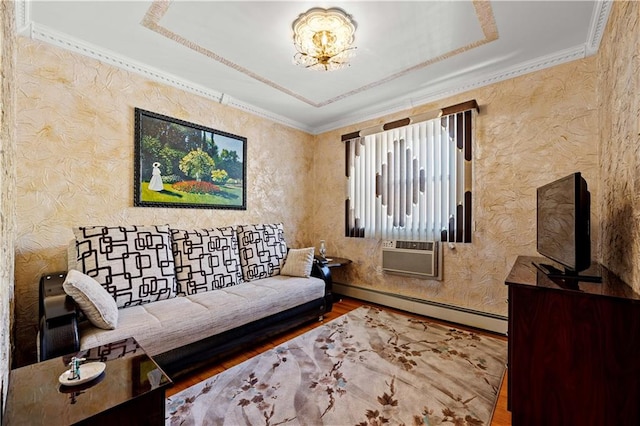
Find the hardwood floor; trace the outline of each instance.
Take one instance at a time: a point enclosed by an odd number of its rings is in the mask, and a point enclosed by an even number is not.
[[[252,350],[237,355],[219,363],[213,364],[176,381],[172,387],[166,390],[166,395],[170,396],[178,392],[202,381],[231,367],[265,351],[273,348],[293,338],[317,327],[323,324],[321,322],[314,322],[298,328],[292,331],[279,336],[272,340],[258,345]],[[493,418],[490,426],[511,426],[511,415],[507,408],[507,377],[505,373]],[[373,304],[349,298],[345,298],[335,303],[331,312],[325,316],[325,321],[330,321],[363,305],[373,305]],[[485,334],[500,338],[507,339],[505,337],[486,332]],[[404,314],[413,316],[417,318],[424,318],[418,315],[403,312]],[[465,329],[465,327],[454,323],[455,327]],[[400,312],[391,308],[383,307],[388,310]],[[477,333],[482,331],[475,330]],[[438,320],[430,319],[434,321]]]

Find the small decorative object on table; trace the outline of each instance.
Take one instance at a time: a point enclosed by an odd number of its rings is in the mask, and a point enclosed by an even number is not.
[[[71,361],[69,364],[71,368],[70,370],[71,372],[71,377],[69,377],[69,380],[78,380],[81,378],[80,373],[80,364],[86,360],[86,358],[82,358],[72,357]]]
[[[320,240],[319,253],[322,258],[326,258],[326,247],[325,240]]]
[[[66,371],[59,376],[59,381],[62,385],[69,386],[77,386],[88,382],[96,378],[102,374],[106,368],[106,364],[102,362],[92,362],[81,365],[81,362],[85,361],[85,358],[81,358],[73,357],[69,363],[70,369]]]

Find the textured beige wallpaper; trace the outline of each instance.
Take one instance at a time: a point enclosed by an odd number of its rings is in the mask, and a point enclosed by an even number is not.
[[[584,173],[592,193],[593,259],[601,259],[639,291],[640,253],[639,94],[639,5],[635,2],[615,2],[599,55],[489,86],[386,117],[357,124],[314,137],[42,43],[19,38],[17,72],[17,232],[15,273],[17,358],[22,362],[34,359],[38,279],[42,273],[65,268],[65,249],[73,226],[92,224],[168,223],[183,226],[205,226],[278,221],[284,222],[292,246],[312,245],[325,238],[330,254],[352,258],[353,265],[335,272],[335,281],[498,314],[507,315],[505,277],[517,255],[535,255],[535,187],[578,170]],[[343,236],[345,186],[343,146],[339,136],[358,129],[468,100],[476,99],[480,105],[474,149],[473,208],[475,227],[472,244],[457,244],[455,250],[445,249],[443,282],[384,275],[380,270],[381,243],[366,239],[350,239]],[[133,152],[133,107],[138,107],[248,137],[248,211],[132,208]]]
[[[602,254],[602,262],[640,293],[640,21],[640,2],[615,2],[609,20],[599,53],[600,118],[601,125],[600,136],[602,142],[601,155],[603,189],[602,238],[603,247]]]
[[[535,215],[536,187],[576,171],[581,171],[587,180],[594,199],[599,201],[597,101],[596,91],[597,73],[595,56],[517,78],[377,120],[362,123],[318,136],[317,156],[324,167],[317,167],[316,182],[327,191],[316,192],[315,240],[326,239],[329,254],[351,258],[355,263],[335,272],[335,280],[341,283],[503,315],[507,313],[505,278],[516,257],[520,255],[536,255],[535,239],[536,235]],[[457,244],[455,250],[444,248],[444,280],[437,281],[408,278],[386,274],[381,271],[381,243],[377,240],[344,238],[344,201],[346,193],[346,179],[344,175],[344,151],[340,136],[362,128],[466,101],[475,98],[481,107],[477,117],[473,159],[473,213],[476,227],[471,244]],[[598,226],[593,229],[594,259],[598,258]],[[593,223],[599,223],[599,208],[596,200],[592,213]]]
[[[0,34],[0,68],[1,72],[0,83],[0,191],[2,195],[0,199],[0,358],[0,386],[2,391],[0,408],[5,406],[8,379],[11,366],[11,343],[10,339],[13,314],[14,292],[14,248],[15,226],[15,120],[15,22],[13,2],[0,2],[0,23],[2,30]]]
[[[86,225],[151,224],[200,227],[249,223],[283,222],[289,245],[298,247],[310,240],[310,194],[313,147],[312,136],[177,89],[150,81],[140,76],[46,44],[20,37],[18,41],[17,189],[16,318],[17,355],[19,363],[34,359],[37,322],[37,292],[39,276],[47,272],[66,269],[65,246],[72,237],[72,227]],[[241,136],[247,137],[247,211],[133,207],[134,139],[134,106]]]

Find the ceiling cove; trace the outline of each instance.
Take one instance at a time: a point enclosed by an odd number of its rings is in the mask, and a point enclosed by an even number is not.
[[[518,53],[509,51],[494,60],[502,66],[491,66],[491,59],[485,64],[460,62],[466,66],[431,79],[415,77],[454,61],[483,52],[492,44],[505,42],[500,38],[509,32],[502,12],[506,2],[468,1],[459,3],[456,10],[442,10],[445,17],[456,13],[456,19],[465,23],[465,32],[451,30],[450,43],[443,43],[422,56],[406,57],[398,65],[359,73],[363,77],[343,84],[340,74],[343,70],[333,71],[337,77],[321,77],[318,71],[274,71],[279,64],[262,65],[265,61],[252,60],[251,55],[236,56],[191,30],[198,27],[196,18],[188,29],[181,25],[191,7],[207,5],[208,11],[221,9],[231,14],[249,6],[248,2],[182,2],[146,1],[134,26],[154,34],[163,43],[168,43],[213,64],[212,69],[222,77],[219,81],[232,81],[229,90],[173,70],[127,54],[74,31],[72,25],[64,26],[41,18],[58,3],[51,1],[19,0],[15,2],[18,34],[46,42],[181,89],[312,134],[317,134],[387,115],[501,81],[592,55],[597,52],[611,8],[612,0],[587,2],[590,14],[582,40],[565,48],[523,60],[508,61]],[[363,43],[374,36],[366,32],[366,21],[362,24],[356,16],[357,25],[356,38],[363,66],[353,65],[354,70],[370,68],[376,58]],[[292,46],[290,40],[267,47],[284,56]],[[288,14],[304,11],[294,2],[269,2],[281,8],[289,7]],[[413,90],[396,97],[386,95],[406,82]],[[252,85],[256,96],[242,96],[242,92],[234,89],[234,85]],[[260,100],[271,96],[287,107],[277,108]],[[370,2],[342,2],[340,6],[346,9]],[[370,10],[359,10],[361,18],[374,16]],[[298,78],[292,78],[291,72],[305,72]],[[261,3],[250,3],[258,12]],[[259,58],[260,49],[252,49]],[[237,41],[240,53],[244,47]]]

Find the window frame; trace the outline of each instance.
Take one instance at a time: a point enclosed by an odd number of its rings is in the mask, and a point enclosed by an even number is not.
[[[437,111],[388,123],[377,127],[343,135],[342,139],[345,144],[345,175],[347,179],[347,195],[345,199],[345,237],[372,238],[427,241],[440,241],[466,243],[472,242],[472,159],[476,114],[479,110],[477,103],[473,100]],[[462,180],[457,182],[455,204],[448,206],[447,214],[448,220],[442,214],[440,221],[423,233],[429,237],[423,237],[422,229],[417,238],[415,231],[411,234],[399,227],[391,231],[375,229],[371,236],[371,224],[362,224],[362,218],[356,218],[350,201],[351,177],[354,148],[352,144],[361,142],[361,138],[375,136],[391,130],[418,124],[420,118],[422,122],[432,120],[447,129],[450,143],[456,144],[451,148],[461,160],[456,167],[462,167]],[[376,199],[381,196],[381,175],[377,171],[374,183],[367,180],[367,188],[376,187]],[[378,167],[385,162],[381,159],[378,164],[366,167]],[[439,177],[449,181],[449,175]],[[410,176],[406,175],[404,181],[411,180]],[[425,197],[433,197],[433,194],[425,194]],[[416,185],[415,178],[413,184]]]

